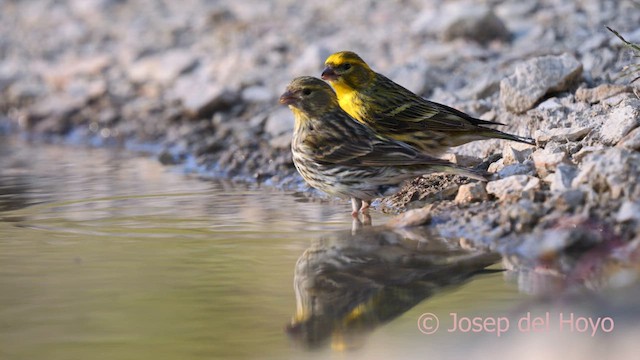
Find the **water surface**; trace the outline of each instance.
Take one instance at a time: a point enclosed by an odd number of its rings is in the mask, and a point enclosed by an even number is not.
[[[444,333],[428,336],[417,330],[418,318],[424,313],[489,314],[514,310],[514,305],[529,298],[499,272],[477,275],[472,271],[449,268],[432,246],[443,246],[429,234],[389,233],[353,238],[348,202],[318,202],[294,193],[201,179],[164,166],[149,158],[124,151],[33,144],[3,137],[0,144],[0,359],[184,359],[383,358],[408,352],[412,356],[459,347],[459,337]],[[323,269],[339,266],[338,270],[322,278],[313,266]],[[385,223],[387,217],[373,212],[373,225]],[[452,325],[446,318],[441,326]]]

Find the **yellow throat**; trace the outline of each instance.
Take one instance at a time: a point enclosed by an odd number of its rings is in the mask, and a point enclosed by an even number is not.
[[[339,104],[342,109],[357,120],[361,122],[362,121],[357,110],[362,105],[360,100],[356,97],[356,91],[342,81],[337,81],[333,82],[330,82],[336,92]]]

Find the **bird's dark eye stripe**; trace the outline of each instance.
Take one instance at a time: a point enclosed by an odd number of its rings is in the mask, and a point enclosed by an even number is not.
[[[347,63],[343,65],[343,67],[346,71],[347,70],[351,68],[351,64]]]
[[[309,89],[305,89],[301,92],[303,92],[303,95],[309,95],[311,94],[311,90]]]

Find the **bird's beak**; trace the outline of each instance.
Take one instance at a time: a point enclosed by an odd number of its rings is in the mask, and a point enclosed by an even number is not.
[[[331,66],[326,66],[321,75],[321,77],[323,80],[332,81],[336,80],[338,77],[338,75]]]
[[[290,105],[296,102],[298,99],[293,92],[287,90],[280,96],[279,101],[281,104],[286,105]]]

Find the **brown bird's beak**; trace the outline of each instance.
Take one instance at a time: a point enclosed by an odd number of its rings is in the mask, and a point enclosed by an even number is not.
[[[331,66],[327,66],[323,71],[321,75],[321,77],[323,80],[332,81],[337,79],[339,77]]]
[[[298,99],[293,92],[287,90],[287,91],[282,94],[279,99],[279,102],[284,105],[290,105],[296,102]]]

